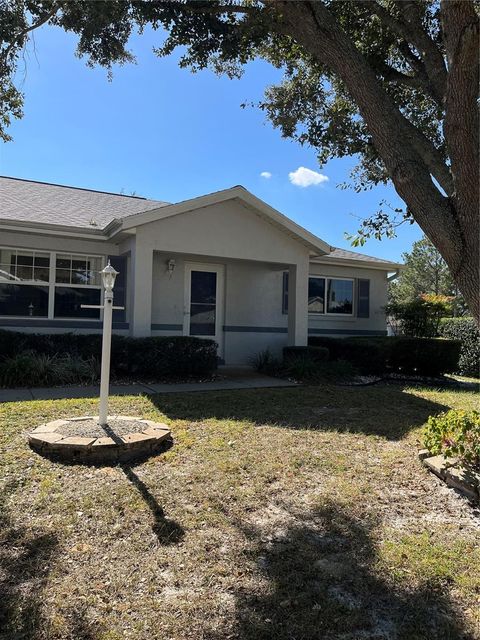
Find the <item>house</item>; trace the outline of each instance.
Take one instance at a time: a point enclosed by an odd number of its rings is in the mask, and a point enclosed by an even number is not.
[[[253,355],[267,348],[278,353],[284,345],[306,345],[309,334],[331,336],[386,335],[385,306],[387,300],[387,275],[398,270],[401,265],[334,247],[304,229],[240,186],[173,204],[143,198],[7,177],[0,179],[0,328],[40,332],[97,332],[101,330],[101,311],[81,306],[101,304],[100,271],[108,258],[119,273],[115,288],[115,304],[126,308],[114,312],[114,331],[125,335],[140,336],[192,335],[213,338],[218,344],[220,359],[228,364],[247,364]]]

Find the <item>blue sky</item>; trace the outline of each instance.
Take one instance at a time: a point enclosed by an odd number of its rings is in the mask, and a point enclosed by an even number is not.
[[[377,188],[361,195],[336,186],[348,180],[349,171],[355,163],[353,159],[333,160],[320,170],[313,150],[283,139],[256,108],[240,109],[240,103],[261,99],[265,87],[279,79],[280,73],[262,61],[251,63],[240,80],[230,80],[207,71],[194,74],[177,66],[177,56],[161,59],[154,56],[152,46],[159,44],[159,34],[148,33],[132,38],[131,49],[137,57],[137,64],[115,68],[113,81],[109,83],[105,69],[87,67],[84,61],[74,56],[76,38],[56,28],[46,26],[37,32],[27,51],[25,68],[19,71],[19,85],[26,95],[24,119],[13,123],[10,130],[14,140],[1,148],[1,174],[115,192],[136,193],[146,197],[174,202],[240,184],[326,241],[336,246],[351,248],[343,232],[355,232],[359,224],[355,216],[364,217],[376,211],[381,200],[386,199],[393,207],[401,204],[392,188]],[[397,239],[380,241],[370,240],[360,251],[397,261],[421,234],[417,225],[400,227]],[[328,181],[306,187],[291,184],[289,174],[297,171],[300,166],[328,176]],[[261,172],[270,172],[271,178],[261,177]]]

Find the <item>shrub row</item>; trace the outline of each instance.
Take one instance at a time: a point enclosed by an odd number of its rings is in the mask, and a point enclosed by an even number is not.
[[[453,372],[457,369],[460,353],[460,342],[455,340],[432,338],[397,337],[345,338],[333,338],[314,336],[309,338],[309,345],[328,349],[330,360],[343,360],[349,362],[363,374],[381,374],[387,372],[433,376],[437,376]]]
[[[480,377],[480,333],[474,319],[469,317],[463,317],[459,318],[445,318],[441,320],[439,330],[440,335],[449,339],[459,340],[461,343],[460,357],[458,365],[458,373],[468,376]]]
[[[40,354],[29,351],[24,351],[16,355],[0,359],[0,387],[47,386],[53,386],[74,383],[93,383],[98,380],[100,372],[99,361],[93,357],[85,359],[68,355],[52,355]]]
[[[147,377],[151,379],[173,378],[211,375],[217,367],[217,344],[212,340],[184,336],[135,338],[112,335],[111,366],[112,377]],[[5,362],[23,353],[57,358],[67,356],[75,360],[88,361],[92,358],[99,362],[101,358],[101,335],[95,334],[29,334],[1,330],[0,335],[0,361]]]
[[[292,346],[284,347],[283,352],[284,362],[288,364],[291,360],[301,358],[307,358],[315,362],[323,362],[329,360],[329,349],[323,346],[310,345],[308,346]]]

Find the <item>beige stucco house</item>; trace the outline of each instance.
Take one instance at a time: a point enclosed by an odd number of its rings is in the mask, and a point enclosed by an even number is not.
[[[115,311],[114,331],[135,336],[195,335],[217,340],[220,359],[228,364],[245,364],[258,352],[267,348],[276,353],[285,345],[305,345],[309,334],[341,336],[386,334],[385,308],[388,276],[402,265],[335,248],[290,220],[240,186],[173,204],[136,197],[4,177],[0,179],[0,328],[40,332],[96,332],[101,330],[101,311],[81,308],[81,304],[99,305],[101,294],[99,273],[108,258],[120,273],[115,287],[115,304],[125,306],[125,311]]]

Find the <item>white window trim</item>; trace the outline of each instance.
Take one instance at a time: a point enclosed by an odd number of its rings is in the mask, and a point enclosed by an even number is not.
[[[333,317],[340,317],[347,318],[354,317],[355,313],[355,278],[347,277],[327,276],[319,274],[309,274],[309,281],[311,278],[322,279],[325,281],[324,294],[324,312],[316,312],[308,311],[308,315],[314,317],[322,317],[326,316]],[[327,280],[340,280],[352,282],[352,313],[336,313],[328,311],[328,287]]]
[[[19,252],[48,254],[50,259],[49,268],[49,278],[48,282],[31,280],[27,281],[7,281],[0,284],[33,286],[44,287],[48,288],[48,312],[46,316],[33,316],[25,315],[21,316],[5,315],[0,315],[0,318],[14,320],[57,320],[85,322],[99,321],[103,321],[103,310],[100,310],[98,318],[82,318],[58,316],[54,316],[55,296],[55,287],[74,288],[97,289],[101,291],[102,285],[96,285],[61,283],[56,283],[56,262],[57,254],[89,258],[99,258],[101,261],[101,268],[104,268],[107,256],[99,254],[87,254],[72,252],[63,252],[14,247],[1,245],[0,249]]]

